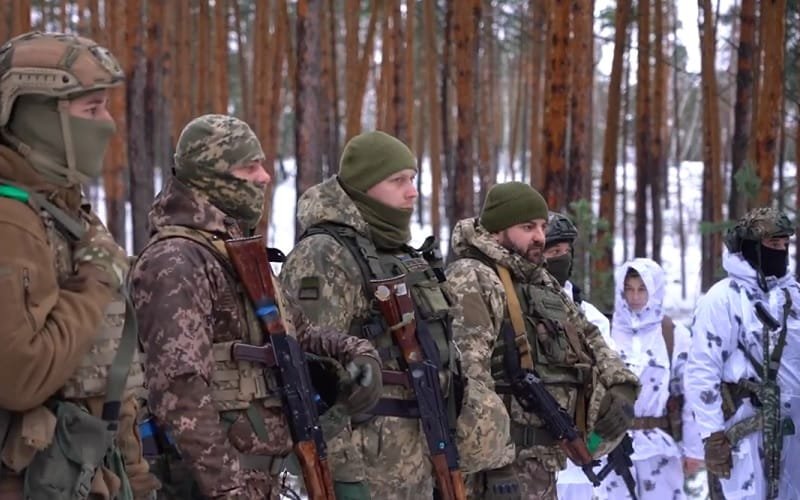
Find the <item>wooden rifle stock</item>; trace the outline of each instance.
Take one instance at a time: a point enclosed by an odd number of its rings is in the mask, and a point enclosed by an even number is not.
[[[311,381],[304,355],[295,339],[287,334],[280,313],[267,252],[261,235],[252,237],[225,241],[229,257],[253,305],[263,331],[269,340],[269,345],[255,346],[239,343],[233,345],[232,354],[234,359],[259,363],[273,369],[280,387],[284,410],[293,440],[293,447],[301,468],[308,495],[311,500],[335,500],[332,476],[328,465],[326,447],[318,421],[317,410],[312,397]]]
[[[388,279],[371,281],[379,308],[390,329],[395,343],[401,352],[409,373],[409,379],[414,390],[428,444],[434,474],[441,498],[445,500],[466,500],[466,491],[462,475],[458,467],[458,454],[446,423],[447,417],[438,377],[438,368],[428,362],[418,337],[413,303],[405,281],[405,274]]]

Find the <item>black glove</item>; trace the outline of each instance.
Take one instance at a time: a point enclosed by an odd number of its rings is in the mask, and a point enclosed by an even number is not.
[[[374,406],[380,398],[383,388],[380,362],[369,356],[358,355],[345,367],[352,378],[352,391],[344,404],[352,415],[366,412]]]
[[[723,431],[718,431],[711,434],[708,438],[704,439],[704,448],[706,469],[710,472],[721,478],[730,478],[732,462],[731,444]]]
[[[611,386],[601,400],[599,409],[597,422],[595,424],[594,430],[599,436],[605,440],[611,440],[617,438],[630,428],[634,414],[634,410],[633,406],[636,399],[636,389],[634,386],[622,385]]]

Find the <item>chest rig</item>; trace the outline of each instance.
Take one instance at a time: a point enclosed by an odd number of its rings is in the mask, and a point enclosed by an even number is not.
[[[349,334],[367,339],[375,345],[385,367],[397,368],[401,363],[402,355],[392,338],[387,325],[377,308],[369,281],[389,278],[404,274],[419,316],[416,321],[424,322],[436,347],[437,363],[444,393],[451,401],[460,380],[457,356],[452,339],[450,310],[452,303],[441,286],[445,279],[442,258],[431,235],[419,250],[406,246],[394,253],[378,251],[373,242],[348,226],[330,223],[325,223],[309,228],[300,239],[319,234],[325,234],[333,238],[353,255],[361,271],[363,282],[362,289],[370,307],[368,313],[351,321]],[[384,369],[383,378],[386,385],[407,385],[406,374]],[[403,417],[402,411],[394,412]]]
[[[227,413],[248,410],[249,417],[254,403],[270,407],[281,405],[277,395],[277,383],[273,380],[266,382],[263,368],[244,361],[235,361],[231,354],[231,347],[236,342],[244,342],[255,345],[264,345],[265,339],[247,296],[228,257],[224,242],[221,238],[209,232],[176,225],[160,227],[142,251],[140,256],[150,247],[159,242],[174,238],[183,238],[198,244],[204,248],[215,258],[222,268],[229,286],[227,292],[233,296],[219,298],[219,303],[235,302],[239,324],[215,325],[214,329],[223,328],[242,333],[234,339],[222,341],[216,338],[212,339],[212,349],[214,361],[214,368],[211,380],[212,396],[215,407],[223,416],[223,420],[230,419],[235,421],[235,415]],[[262,419],[253,414],[250,419],[255,429]]]

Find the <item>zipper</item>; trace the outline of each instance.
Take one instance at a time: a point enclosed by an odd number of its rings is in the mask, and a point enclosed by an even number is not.
[[[31,313],[30,306],[30,294],[31,296],[30,287],[30,276],[28,268],[23,268],[22,278],[24,293],[24,302],[26,314],[28,319],[31,326],[35,329],[36,325],[33,314]]]

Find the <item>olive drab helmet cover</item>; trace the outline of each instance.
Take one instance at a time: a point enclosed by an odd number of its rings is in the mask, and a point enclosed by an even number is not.
[[[738,253],[742,251],[742,243],[747,240],[756,241],[761,241],[767,238],[790,236],[795,234],[795,227],[788,218],[786,214],[773,208],[762,207],[751,210],[738,221],[734,227],[728,229],[725,240],[725,245],[731,253]]]
[[[79,93],[113,87],[121,84],[124,78],[124,73],[118,62],[110,52],[90,39],[64,33],[44,33],[36,31],[16,36],[0,46],[0,128],[5,127],[9,121],[15,101],[20,96],[28,94],[38,94],[64,99]]]
[[[572,244],[578,237],[578,232],[576,227],[570,219],[563,214],[556,212],[549,213],[546,235],[546,246],[550,246],[558,243],[565,242]]]

